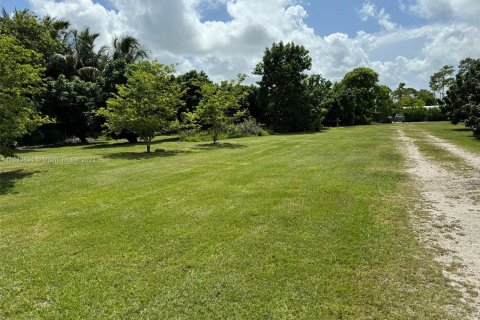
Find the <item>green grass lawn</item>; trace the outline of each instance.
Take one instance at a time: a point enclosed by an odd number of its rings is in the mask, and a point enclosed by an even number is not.
[[[287,135],[236,139],[218,147],[197,143],[179,142],[167,137],[158,139],[154,147],[166,150],[146,156],[143,145],[96,145],[38,149],[19,153],[22,158],[36,157],[35,163],[0,163],[0,318],[25,319],[163,318],[315,319],[456,319],[464,316],[458,293],[449,288],[431,254],[421,247],[410,224],[409,197],[414,196],[401,154],[396,148],[396,126],[388,125],[327,130],[319,134]],[[63,157],[94,157],[96,162],[61,164],[46,161]]]
[[[453,125],[448,122],[432,122],[428,123],[417,123],[405,124],[408,126],[413,127],[420,130],[424,130],[430,133],[451,143],[454,143],[471,151],[476,152],[480,152],[480,140],[473,136],[473,132],[469,128],[465,128],[463,122],[457,125]]]

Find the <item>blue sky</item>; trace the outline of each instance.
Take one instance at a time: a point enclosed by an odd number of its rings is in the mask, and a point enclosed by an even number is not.
[[[392,87],[403,81],[413,87],[426,88],[431,74],[446,64],[457,65],[461,58],[480,56],[480,49],[473,45],[480,30],[480,1],[476,0],[309,0],[76,0],[0,0],[0,5],[10,11],[14,8],[29,8],[41,15],[47,14],[69,18],[77,29],[87,26],[102,34],[98,45],[107,44],[114,35],[129,33],[135,35],[151,50],[153,58],[166,63],[177,63],[179,72],[194,68],[204,70],[217,80],[234,77],[239,72],[250,74],[256,63],[260,60],[264,49],[279,40],[298,42],[309,49],[313,59],[313,71],[333,80],[338,80],[348,71],[357,66],[368,66],[379,72],[381,81]]]

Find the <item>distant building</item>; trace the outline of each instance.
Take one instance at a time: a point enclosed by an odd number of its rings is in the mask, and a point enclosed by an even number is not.
[[[440,106],[438,105],[434,105],[432,106],[428,106],[416,107],[419,108],[431,109],[440,108]],[[403,107],[403,109],[408,109],[413,108],[417,108],[415,107],[411,106],[412,107]]]

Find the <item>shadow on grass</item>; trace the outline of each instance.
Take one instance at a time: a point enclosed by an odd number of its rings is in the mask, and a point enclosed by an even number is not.
[[[473,134],[473,131],[469,128],[453,128],[452,131],[461,132],[472,132]]]
[[[4,195],[8,193],[13,189],[16,182],[20,180],[31,176],[37,173],[40,173],[40,171],[26,171],[22,169],[17,170],[4,172],[0,172],[0,195]]]
[[[278,136],[293,136],[312,135],[319,134],[325,132],[327,132],[333,129],[338,128],[344,128],[344,126],[339,126],[341,127],[324,127],[317,131],[298,132],[275,133],[271,135]]]
[[[231,149],[246,148],[246,146],[245,145],[230,143],[219,143],[213,144],[215,143],[210,143],[208,144],[200,144],[194,147],[194,149],[200,149],[204,150],[215,149]]]
[[[141,160],[157,158],[168,157],[176,156],[176,155],[192,153],[191,151],[181,150],[165,150],[161,149],[150,153],[144,152],[123,152],[103,155],[104,158],[112,159],[135,160]]]
[[[103,149],[116,148],[130,146],[145,146],[145,143],[143,142],[132,143],[128,142],[113,143],[103,142],[93,144],[89,145],[86,145],[82,148],[87,149]],[[153,141],[152,146],[167,142],[177,142],[181,140],[177,137],[171,137],[169,138],[165,138]]]

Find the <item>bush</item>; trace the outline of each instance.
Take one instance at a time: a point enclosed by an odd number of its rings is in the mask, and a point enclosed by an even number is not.
[[[4,145],[0,145],[0,156],[7,157],[13,157],[14,155],[14,149],[9,146]]]
[[[190,142],[203,142],[211,140],[211,138],[207,131],[201,131],[198,129],[187,129],[185,130],[181,130],[179,133],[179,137],[181,141]]]
[[[248,119],[241,123],[237,125],[238,128],[240,132],[243,136],[258,136],[260,132],[261,128],[257,123],[256,120],[251,118],[252,119]]]
[[[268,131],[264,130],[260,125],[258,125],[255,119],[248,119],[238,124],[231,124],[224,128],[224,132],[220,136],[221,139],[230,138],[238,138],[252,136],[266,136],[270,135]],[[203,142],[211,140],[207,131],[203,131],[197,128],[192,129],[186,129],[179,131],[179,136],[180,140],[188,142]]]
[[[21,146],[49,145],[61,144],[65,142],[66,137],[64,132],[59,128],[57,124],[45,124],[37,129],[36,131],[30,134],[23,136],[21,140],[18,141]]]
[[[269,135],[267,131],[261,128],[261,126],[257,123],[255,119],[251,118],[245,120],[241,123],[234,125],[230,126],[227,130],[228,136],[231,138],[243,137],[252,136],[264,136]]]
[[[412,122],[433,121],[443,121],[447,119],[441,112],[440,108],[434,108],[416,107],[407,108],[403,109],[403,113],[405,116],[405,122]]]

